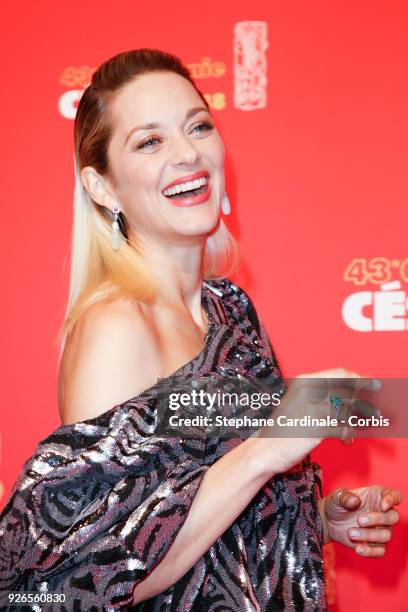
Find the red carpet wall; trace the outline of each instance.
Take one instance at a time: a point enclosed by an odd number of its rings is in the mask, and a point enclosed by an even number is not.
[[[73,120],[80,95],[96,65],[120,51],[149,45],[176,53],[188,64],[199,87],[207,96],[226,145],[226,185],[233,211],[227,222],[240,243],[244,263],[235,280],[249,292],[266,324],[284,376],[343,366],[367,376],[406,377],[408,373],[407,283],[408,279],[407,214],[407,113],[408,5],[401,1],[288,2],[239,0],[229,8],[221,2],[190,3],[72,0],[68,3],[46,0],[22,3],[9,2],[3,11],[2,114],[2,313],[2,482],[4,503],[22,465],[39,441],[59,425],[56,395],[57,332],[62,319],[67,293],[73,186]],[[333,610],[406,611],[408,602],[407,535],[408,504],[401,504],[401,523],[384,559],[361,559],[350,550],[332,544],[327,551],[329,593]],[[326,493],[338,486],[360,486],[377,482],[402,489],[408,499],[406,439],[357,440],[350,449],[335,441],[325,441],[314,454],[324,468]]]

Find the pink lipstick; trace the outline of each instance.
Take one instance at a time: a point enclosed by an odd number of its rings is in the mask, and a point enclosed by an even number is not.
[[[162,195],[172,202],[171,203],[177,206],[190,206],[202,203],[208,200],[211,194],[211,187],[209,173],[206,171],[201,171],[191,175],[185,176],[170,183],[162,190]],[[182,185],[190,188],[185,192],[175,187]],[[201,181],[194,186],[193,182],[205,178],[205,182]],[[186,183],[191,183],[191,185],[186,185]]]

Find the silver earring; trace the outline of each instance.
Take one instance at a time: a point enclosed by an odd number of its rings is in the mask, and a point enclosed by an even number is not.
[[[231,211],[231,206],[226,192],[224,192],[224,195],[223,195],[221,207],[224,214],[225,215],[229,215]]]
[[[117,250],[120,248],[120,236],[121,234],[118,222],[119,210],[119,209],[115,204],[115,206],[112,211],[114,214],[114,220],[112,224],[111,243],[112,249]]]

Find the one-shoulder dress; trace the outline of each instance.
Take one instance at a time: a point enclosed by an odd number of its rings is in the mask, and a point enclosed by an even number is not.
[[[283,379],[266,330],[247,292],[228,278],[202,282],[202,301],[209,323],[203,350],[189,362],[138,395],[91,419],[59,427],[37,445],[33,454],[24,464],[0,517],[0,592],[3,598],[2,610],[51,610],[85,612],[128,610],[167,612],[174,611],[242,612],[246,611],[327,610],[323,560],[323,529],[317,503],[322,494],[321,468],[309,456],[289,471],[275,476],[265,484],[235,521],[182,578],[162,593],[137,605],[132,605],[132,592],[135,585],[146,577],[163,558],[182,527],[204,475],[214,462],[242,441],[233,436],[220,438],[197,436],[191,439],[165,434],[158,428],[157,409],[162,390],[204,377],[246,377],[266,383]],[[7,592],[39,594],[37,600],[18,606],[5,599]]]

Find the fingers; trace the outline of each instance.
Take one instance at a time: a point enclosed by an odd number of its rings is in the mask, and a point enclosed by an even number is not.
[[[334,376],[330,377],[331,391],[332,391],[333,386],[344,387],[348,388],[352,393],[356,390],[361,390],[378,391],[381,387],[381,382],[377,379],[373,378],[369,378],[363,377],[353,372],[350,372],[350,376]]]
[[[356,542],[355,553],[361,556],[375,558],[379,558],[384,556],[386,552],[386,544],[388,544],[392,537],[392,528],[352,528],[348,530],[348,534],[351,541]]]
[[[382,491],[381,496],[382,497],[380,505],[382,510],[385,511],[389,510],[392,507],[401,503],[403,499],[402,493],[398,490],[387,488]]]
[[[337,504],[344,508],[348,510],[355,509],[361,502],[360,497],[354,493],[346,489],[340,489],[333,492],[334,499],[336,500]]]
[[[377,379],[362,375],[356,372],[343,368],[336,368],[334,369],[324,370],[312,374],[300,375],[303,377],[325,377],[335,384],[352,388],[378,391],[381,387],[381,381]]]
[[[353,527],[348,530],[348,534],[351,540],[357,543],[358,542],[374,544],[380,544],[387,543],[391,540],[392,536],[392,532],[391,528],[384,528],[386,527],[378,528],[357,528]]]
[[[336,370],[330,370],[322,371],[310,374],[301,374],[294,379],[292,385],[315,388],[315,397],[326,397],[327,393],[334,394],[336,389],[342,389],[342,397],[351,399],[358,390],[378,391],[381,387],[381,381],[375,378],[363,377],[357,373],[342,369]]]
[[[282,413],[287,418],[294,419],[291,426],[299,429],[291,430],[294,436],[299,431],[299,437],[339,438],[348,442],[352,430],[348,420],[350,415],[355,414],[367,419],[372,416],[378,416],[378,411],[370,401],[356,398],[355,394],[358,389],[375,389],[375,379],[362,378],[357,373],[342,369],[339,369],[300,375],[292,381],[280,405],[274,414],[277,419]],[[338,400],[335,405],[332,400]],[[341,403],[337,404],[340,398]]]
[[[395,524],[399,521],[399,515],[397,511],[393,509],[391,509],[386,512],[373,512],[362,514],[358,517],[358,525],[366,527],[387,526],[391,526]]]
[[[367,544],[360,544],[355,548],[355,552],[359,555],[366,557],[377,558],[383,557],[386,552],[385,546],[374,546]]]

